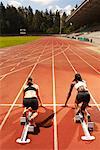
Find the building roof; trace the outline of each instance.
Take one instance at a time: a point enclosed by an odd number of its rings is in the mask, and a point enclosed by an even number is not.
[[[91,24],[96,23],[94,22],[98,23],[99,22],[100,24],[100,0],[85,0],[73,13],[69,16],[68,17],[66,20],[67,23],[71,23],[74,24],[75,27],[80,27],[84,25]]]

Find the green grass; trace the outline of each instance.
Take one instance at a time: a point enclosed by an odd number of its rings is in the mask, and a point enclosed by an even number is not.
[[[37,40],[41,38],[40,36],[13,36],[1,37],[0,35],[0,48],[2,48],[12,46],[18,45],[30,42],[34,40]]]

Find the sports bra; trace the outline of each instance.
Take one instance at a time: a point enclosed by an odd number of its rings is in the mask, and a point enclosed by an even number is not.
[[[79,91],[87,91],[88,89],[87,88],[86,81],[82,80],[83,81],[79,81],[75,84],[75,88]]]
[[[25,94],[24,98],[28,98],[37,97],[36,92],[39,88],[37,84],[34,84],[30,86],[26,85],[25,84],[24,90]]]

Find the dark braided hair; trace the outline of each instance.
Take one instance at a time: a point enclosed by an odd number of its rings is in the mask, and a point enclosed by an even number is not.
[[[82,78],[80,74],[78,72],[77,74],[76,72],[75,77],[73,81],[82,81]]]

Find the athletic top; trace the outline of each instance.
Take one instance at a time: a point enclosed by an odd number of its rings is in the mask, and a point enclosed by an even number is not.
[[[39,86],[36,84],[34,84],[30,86],[29,85],[25,85],[24,90],[25,94],[24,98],[28,98],[37,97],[36,92],[38,89],[39,91]]]
[[[86,83],[86,81],[82,80],[83,81],[79,81],[75,84],[75,88],[79,91],[88,91]]]

